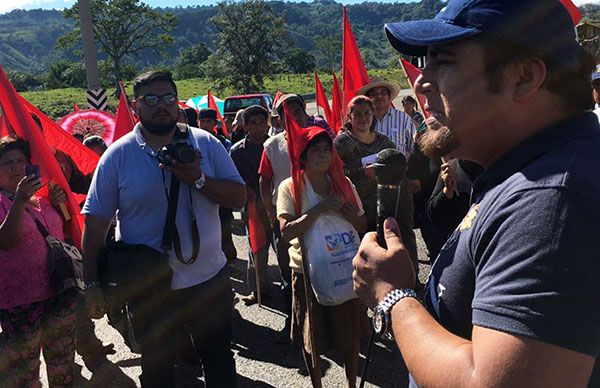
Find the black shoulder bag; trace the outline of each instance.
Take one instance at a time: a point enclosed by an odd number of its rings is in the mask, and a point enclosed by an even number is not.
[[[51,287],[57,295],[69,289],[76,288],[82,291],[84,287],[83,274],[83,262],[81,254],[77,248],[58,239],[50,234],[46,228],[30,209],[26,208],[27,213],[32,217],[39,231],[45,240],[48,247],[48,252],[47,265]]]
[[[123,305],[139,296],[150,295],[161,289],[170,289],[172,271],[168,263],[168,257],[167,253],[173,244],[177,259],[184,264],[192,264],[197,258],[199,251],[199,237],[195,214],[192,212],[192,227],[196,232],[192,233],[193,245],[193,256],[188,260],[183,259],[178,231],[175,223],[180,182],[173,173],[171,180],[171,186],[170,193],[163,184],[168,201],[168,206],[161,247],[163,252],[143,244],[129,244],[119,241],[109,245],[100,256],[98,261],[99,281],[104,292],[112,299],[115,304]]]

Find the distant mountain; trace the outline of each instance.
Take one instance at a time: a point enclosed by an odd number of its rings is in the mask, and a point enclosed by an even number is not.
[[[50,64],[58,59],[76,59],[72,52],[67,53],[54,47],[57,38],[72,28],[73,22],[63,18],[62,12],[51,10],[16,10],[0,16],[0,64],[6,68],[35,74],[46,70]],[[431,17],[444,5],[440,0],[424,0],[418,3],[383,3],[369,2],[348,6],[348,14],[361,49],[368,65],[379,67],[387,61],[391,52],[382,32],[385,22]],[[290,3],[279,1],[268,2],[275,12],[285,16],[288,24],[290,47],[297,46],[312,52],[317,56],[315,40],[324,37],[341,41],[342,5],[332,0],[317,0],[312,2]],[[180,50],[202,41],[211,49],[215,49],[216,29],[209,19],[218,13],[218,6],[197,6],[161,9],[178,15],[179,23],[174,35],[176,43],[168,49],[170,55],[159,57],[153,53],[132,59],[141,67],[173,64]]]
[[[0,16],[0,64],[6,68],[35,74],[46,71],[49,65],[58,59],[78,59],[73,53],[54,48],[57,38],[72,28],[73,22],[63,18],[62,12],[51,10],[16,10]],[[445,4],[440,0],[423,0],[417,3],[386,3],[368,2],[348,6],[348,14],[364,58],[369,68],[384,67],[394,55],[382,32],[384,23],[389,22],[410,20],[433,17]],[[290,47],[297,46],[313,53],[319,61],[320,54],[315,43],[319,37],[341,42],[342,4],[329,0],[316,0],[312,2],[291,3],[280,1],[268,2],[277,14],[284,15],[288,24]],[[218,13],[218,6],[196,6],[161,9],[178,15],[179,23],[174,35],[176,43],[168,49],[169,55],[160,57],[153,53],[142,54],[139,58],[129,59],[141,67],[167,65],[174,63],[180,50],[203,41],[210,49],[215,50],[216,29],[209,19]],[[587,4],[580,7],[585,18],[591,20],[600,20],[600,4]]]

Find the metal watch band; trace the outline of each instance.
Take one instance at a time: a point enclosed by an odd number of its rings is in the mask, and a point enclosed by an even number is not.
[[[206,180],[206,175],[202,172],[200,177],[195,181],[194,182],[193,186],[197,189],[200,189],[204,187]]]
[[[94,281],[92,282],[86,283],[83,290],[86,291],[91,288],[100,286],[100,283],[98,281]]]
[[[404,288],[402,289],[395,289],[389,292],[384,298],[378,305],[385,314],[388,314],[395,303],[402,299],[406,297],[411,297],[419,300],[415,291],[409,288]]]

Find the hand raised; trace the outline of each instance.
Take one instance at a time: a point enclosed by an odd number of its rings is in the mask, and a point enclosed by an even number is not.
[[[15,193],[15,201],[23,204],[27,203],[36,192],[42,187],[42,183],[41,178],[30,175],[22,178],[18,184]]]

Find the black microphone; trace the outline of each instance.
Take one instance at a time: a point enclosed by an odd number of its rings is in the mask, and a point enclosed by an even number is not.
[[[400,187],[406,174],[407,164],[406,157],[396,149],[388,148],[379,152],[374,165],[377,182],[377,234],[379,242],[382,247],[387,248],[383,231],[383,224],[386,218],[391,217],[395,217],[398,205],[400,194]]]

